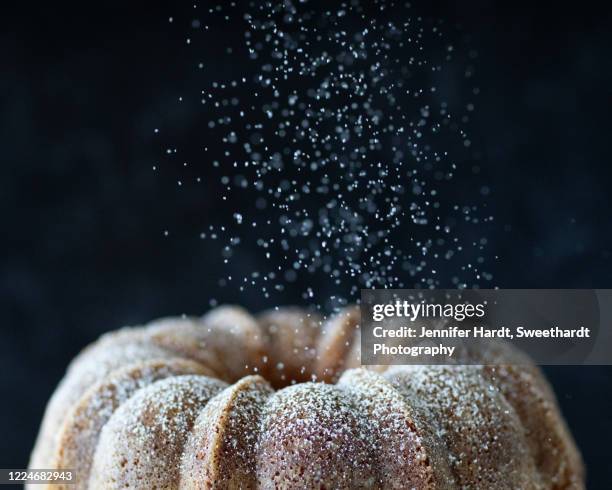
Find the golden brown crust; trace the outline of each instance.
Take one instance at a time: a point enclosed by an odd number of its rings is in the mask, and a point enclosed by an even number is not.
[[[240,307],[230,306],[223,306],[212,311],[200,319],[188,318],[169,318],[156,321],[147,327],[147,332],[153,343],[167,350],[195,360],[215,371],[220,378],[232,383],[245,375],[258,371],[261,367],[261,359],[265,351],[265,342],[258,324],[254,317]]]
[[[484,366],[485,376],[496,385],[517,414],[537,470],[546,484],[546,488],[573,489],[582,488],[584,477],[583,463],[572,437],[561,415],[547,382],[535,367],[511,365]]]
[[[76,357],[70,365],[64,378],[60,383],[49,402],[31,459],[30,468],[51,468],[57,445],[57,437],[66,415],[88,388],[102,379],[116,369],[136,361],[157,358],[171,358],[172,354],[150,343],[142,328],[125,328],[110,334],[106,334]]]
[[[184,451],[181,464],[180,489],[204,489],[208,488],[223,489],[253,489],[257,487],[256,472],[256,455],[260,421],[262,416],[262,411],[267,399],[273,392],[271,386],[261,376],[247,376],[226,389],[211,400],[197,418]]]
[[[344,372],[337,385],[350,394],[360,415],[369,426],[371,450],[378,474],[378,483],[384,488],[395,489],[408,488],[422,490],[438,490],[455,488],[455,481],[452,475],[447,452],[435,426],[427,413],[407,402],[391,383],[375,372],[362,369],[355,369]]]
[[[479,366],[373,366],[358,370],[360,348],[359,309],[347,308],[321,325],[318,318],[290,308],[266,312],[256,319],[239,307],[220,307],[200,319],[165,319],[140,328],[125,329],[104,336],[74,359],[48,407],[29,467],[81,468],[83,478],[76,488],[401,488],[440,489],[463,488],[584,489],[584,470],[580,455],[558,409],[554,394],[539,370],[526,357],[509,346],[498,344],[483,350],[462,350],[460,356]],[[274,391],[264,379],[251,373],[262,373],[279,391]],[[304,382],[314,378],[338,384]],[[228,386],[217,377],[236,384]]]
[[[395,366],[383,374],[403,396],[408,403],[420,405],[426,413],[430,414],[444,440],[458,488],[508,488],[535,489],[543,487],[533,461],[529,456],[528,448],[517,417],[514,411],[501,394],[490,386],[478,366]]]
[[[162,359],[139,362],[113,372],[86,392],[68,414],[59,434],[55,461],[52,467],[60,469],[72,469],[78,472],[77,485],[65,485],[66,490],[86,489],[94,454],[101,430],[117,408],[139,390],[160,379],[187,374],[212,375],[211,371],[196,362],[184,359],[175,358],[166,360]],[[61,486],[52,487],[61,490]]]
[[[321,328],[321,320],[318,316],[297,308],[282,308],[264,312],[257,317],[259,323],[266,338],[268,348],[265,375],[272,385],[277,388],[296,382],[310,381],[316,360],[316,344]]]
[[[351,367],[357,367],[358,362],[355,358],[353,346],[359,344],[359,334],[360,312],[357,307],[350,307],[341,311],[324,323],[317,347],[318,356],[315,371],[318,379],[327,382],[336,382],[343,370],[347,369],[347,364]],[[346,355],[351,352],[352,356]]]
[[[367,441],[368,427],[353,408],[352,401],[348,394],[335,386],[321,383],[301,383],[279,390],[271,396],[265,406],[257,457],[257,469],[258,487],[264,489],[279,488],[332,489],[376,488],[378,477],[370,447]]]
[[[180,480],[180,461],[184,446],[192,426],[198,414],[206,405],[210,399],[226,387],[225,383],[208,377],[187,375],[166,378],[140,390],[116,411],[102,430],[96,451],[89,481],[90,488],[100,489],[109,488],[177,488]]]

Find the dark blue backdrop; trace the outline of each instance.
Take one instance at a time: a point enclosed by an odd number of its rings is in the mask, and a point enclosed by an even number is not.
[[[65,2],[2,8],[0,38],[0,139],[1,145],[0,184],[0,382],[5,400],[0,407],[0,467],[24,467],[47,399],[71,358],[87,343],[111,328],[170,314],[204,312],[211,296],[259,310],[265,305],[254,291],[239,296],[217,288],[217,278],[227,272],[197,234],[207,214],[218,212],[214,194],[177,190],[175,180],[161,178],[150,169],[162,152],[151,130],[162,122],[189,132],[198,116],[191,108],[173,103],[194,72],[183,57],[185,29],[169,28],[167,18],[179,9],[139,2],[104,2],[104,6]],[[480,153],[481,177],[492,190],[489,207],[498,220],[489,233],[490,249],[501,257],[493,268],[496,284],[503,287],[548,288],[612,287],[610,211],[610,106],[612,79],[609,50],[612,40],[611,13],[594,2],[565,7],[560,2],[469,2],[429,3],[423,8],[453,24],[460,23],[480,55],[476,64],[481,92],[471,134]],[[593,488],[606,488],[612,481],[607,454],[612,436],[612,368],[560,367],[547,369],[571,427],[584,454]],[[298,290],[289,288],[273,302],[301,302]],[[258,257],[246,251],[233,267],[257,264]],[[162,237],[165,228],[173,230],[170,239]],[[243,33],[227,31],[228,38]]]

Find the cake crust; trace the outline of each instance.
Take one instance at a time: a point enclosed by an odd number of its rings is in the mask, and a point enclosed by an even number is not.
[[[385,366],[359,367],[359,309],[351,307],[326,320],[296,308],[281,308],[253,316],[241,308],[225,305],[200,318],[166,318],[142,327],[126,328],[102,337],[76,357],[49,403],[30,462],[30,468],[76,469],[78,489],[156,488],[161,489],[356,488],[405,489],[585,489],[584,469],[580,454],[559,411],[555,396],[539,369],[511,347],[502,345],[486,352],[461,352],[477,365],[435,366]]]

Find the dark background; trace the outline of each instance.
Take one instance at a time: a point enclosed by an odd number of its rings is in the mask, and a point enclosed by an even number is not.
[[[189,129],[197,115],[188,105],[176,105],[176,99],[189,84],[194,70],[184,59],[186,26],[169,26],[167,17],[189,7],[156,6],[150,2],[109,2],[99,5],[65,2],[5,7],[0,18],[0,159],[0,382],[4,399],[0,407],[0,467],[25,467],[46,402],[69,361],[82,347],[106,330],[170,314],[197,314],[207,310],[210,296],[258,310],[275,302],[302,302],[298,292],[290,289],[265,305],[254,291],[241,295],[218,288],[216,279],[227,272],[194,231],[215,211],[215,195],[177,190],[176,185],[152,171],[162,152],[152,130],[160,124]],[[612,174],[610,155],[612,75],[609,52],[612,40],[611,13],[593,1],[565,7],[562,2],[495,2],[477,1],[427,4],[428,13],[444,18],[449,25],[460,24],[479,54],[476,66],[481,92],[471,130],[480,156],[481,175],[493,192],[489,204],[497,223],[488,234],[491,250],[500,258],[492,268],[497,286],[523,288],[612,288],[612,231],[609,220],[612,209],[608,188]],[[587,464],[590,488],[609,488],[612,478],[608,455],[612,431],[612,367],[557,367],[546,369]]]

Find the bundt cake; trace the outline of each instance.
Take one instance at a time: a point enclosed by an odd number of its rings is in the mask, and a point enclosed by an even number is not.
[[[73,469],[77,476],[76,489],[137,488],[149,489],[250,488],[569,489],[585,488],[582,459],[558,410],[554,395],[539,370],[531,364],[511,362],[518,353],[506,347],[486,354],[470,353],[464,355],[483,356],[482,365],[359,367],[359,309],[348,308],[325,322],[299,309],[278,309],[254,317],[238,307],[219,307],[202,318],[163,319],[143,327],[127,328],[105,335],[86,349],[74,361],[49,402],[29,468]]]

